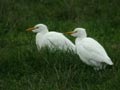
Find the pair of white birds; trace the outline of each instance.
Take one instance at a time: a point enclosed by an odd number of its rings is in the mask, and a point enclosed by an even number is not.
[[[39,51],[42,47],[48,46],[51,49],[56,47],[61,50],[64,50],[65,51],[69,49],[69,50],[73,50],[74,52],[78,54],[82,61],[88,65],[93,66],[94,69],[96,70],[103,69],[105,64],[112,65],[113,65],[113,63],[110,58],[107,54],[105,50],[97,41],[92,38],[88,37],[87,36],[86,30],[83,28],[77,28],[73,31],[69,32],[66,32],[66,33],[71,35],[75,37],[76,37],[75,44],[75,45],[67,38],[61,33],[52,31],[50,33],[48,30],[47,26],[43,24],[38,24],[31,28],[28,28],[27,31],[32,31],[36,33],[37,33],[36,38],[36,44]]]

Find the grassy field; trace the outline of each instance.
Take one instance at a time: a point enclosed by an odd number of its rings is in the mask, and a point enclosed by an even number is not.
[[[120,0],[62,0],[0,0],[0,90],[120,90]],[[72,30],[77,27],[82,27],[87,29],[88,36],[93,37],[103,45],[114,63],[113,67],[108,66],[105,70],[99,71],[94,71],[92,67],[83,64],[77,55],[71,52],[66,52],[57,50],[53,52],[46,48],[38,52],[35,43],[35,34],[26,32],[25,29],[39,23],[43,23],[48,26],[50,31],[66,32]],[[75,38],[68,36],[66,36],[74,42]]]

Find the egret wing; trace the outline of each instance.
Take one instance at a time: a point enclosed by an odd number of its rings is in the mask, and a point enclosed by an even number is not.
[[[102,46],[95,40],[91,38],[87,38],[83,40],[81,40],[81,43],[80,41],[78,45],[80,45],[76,47],[79,47],[76,49],[80,50],[82,51],[79,51],[80,55],[85,58],[89,60],[93,60],[101,62],[106,62],[106,60],[110,57],[108,57],[106,52]]]
[[[65,50],[69,49],[72,50],[70,49],[74,50],[75,49],[75,45],[68,39],[62,34],[57,32],[50,32],[46,34],[43,38],[43,46],[46,45],[50,46],[51,47],[55,47],[53,48],[57,47],[55,48],[65,49]]]

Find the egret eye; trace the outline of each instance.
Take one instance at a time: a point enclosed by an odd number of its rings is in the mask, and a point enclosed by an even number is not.
[[[36,27],[37,30],[39,27]]]
[[[79,31],[74,31],[74,33],[77,33]]]

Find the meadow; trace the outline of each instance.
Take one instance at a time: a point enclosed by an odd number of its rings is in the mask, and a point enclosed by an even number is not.
[[[62,0],[0,0],[0,90],[120,90],[120,0]],[[111,58],[114,63],[114,66],[109,66],[104,70],[94,71],[92,67],[88,66],[82,62],[78,56],[72,52],[66,52],[58,50],[54,51],[50,51],[48,48],[44,48],[38,53],[35,43],[35,33],[24,31],[29,27],[39,24],[37,23],[42,23],[47,25],[50,31],[54,31],[63,32],[70,31],[77,27],[81,27],[86,28],[89,37],[91,37],[95,39],[102,44]],[[75,38],[67,35],[65,36],[74,42]]]

